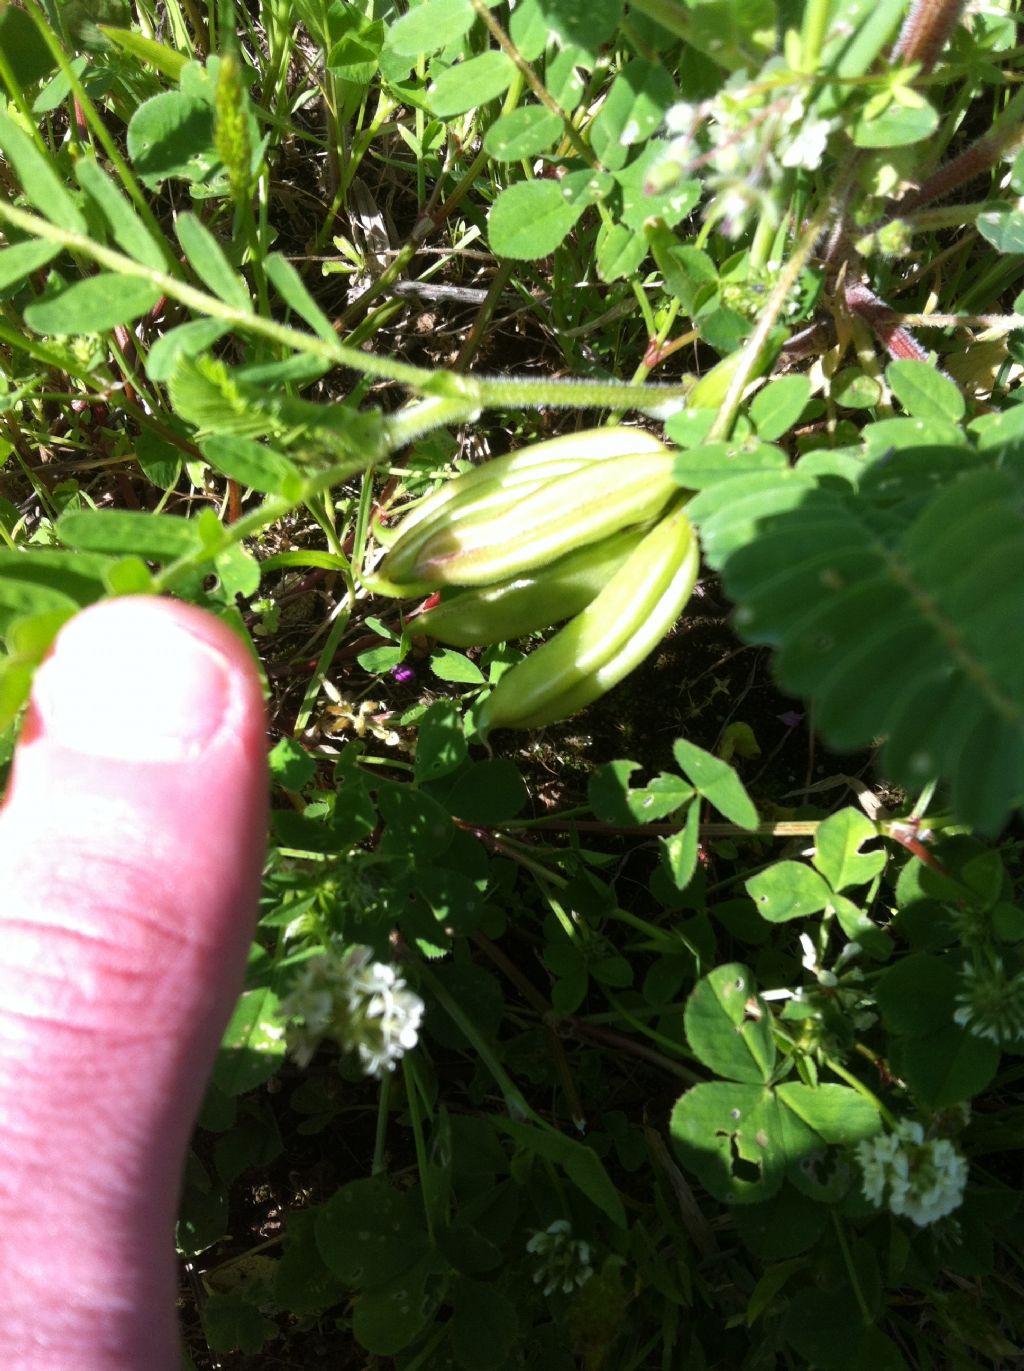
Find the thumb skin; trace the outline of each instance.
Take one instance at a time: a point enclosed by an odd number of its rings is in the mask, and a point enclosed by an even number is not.
[[[264,712],[259,680],[243,643],[225,626],[199,609],[168,601],[132,596],[91,607],[66,624],[36,679],[0,827],[0,1348],[6,1371],[178,1371],[173,1233],[184,1154],[219,1040],[241,985],[256,914],[266,829],[266,753]]]

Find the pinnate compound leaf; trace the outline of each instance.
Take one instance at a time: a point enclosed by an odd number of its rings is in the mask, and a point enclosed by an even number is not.
[[[27,240],[0,250],[0,291],[18,282],[57,256],[62,250],[60,245],[44,240]]]
[[[737,963],[720,966],[699,981],[687,1002],[684,1019],[686,1034],[690,1047],[699,1060],[717,1075],[744,1083],[767,1082],[771,1075],[776,1055],[771,1029],[771,1017],[763,1001],[757,997],[752,975],[747,967]]]
[[[747,829],[754,829],[758,822],[757,812],[735,770],[725,762],[684,739],[677,739],[673,746],[674,755],[677,763],[702,797],[730,822]]]
[[[48,335],[92,334],[103,332],[136,319],[149,312],[159,297],[160,291],[143,278],[108,272],[102,272],[76,282],[28,305],[24,311],[25,322],[38,333]]]
[[[75,175],[81,187],[98,206],[109,224],[115,240],[125,253],[140,263],[162,272],[168,268],[162,248],[155,240],[135,209],[109,176],[92,157],[82,157],[75,163]]]
[[[502,191],[489,212],[488,229],[491,248],[497,255],[522,260],[531,260],[544,257],[555,251],[575,225],[586,205],[567,202],[559,183],[547,179],[516,183]]]
[[[785,691],[814,700],[816,728],[836,750],[867,746],[879,735],[888,735],[880,765],[885,775],[911,788],[937,777],[949,782],[958,819],[986,831],[997,830],[1024,793],[1024,655],[1020,651],[1021,619],[1019,586],[1024,582],[1024,477],[1011,449],[994,448],[972,455],[962,448],[906,447],[867,467],[858,489],[800,470],[744,476],[708,487],[688,508],[701,531],[704,552],[737,607],[736,624],[745,639],[775,647],[775,671]]]
[[[336,341],[336,336],[330,321],[313,299],[294,266],[282,254],[272,253],[266,257],[264,266],[267,277],[289,307],[305,321],[319,336],[330,342]]]
[[[214,295],[236,309],[247,311],[250,307],[250,298],[244,283],[231,266],[222,248],[208,228],[192,213],[184,213],[176,216],[175,230],[186,257],[197,275]]]
[[[838,892],[854,885],[863,884],[871,880],[883,869],[886,859],[885,852],[880,849],[865,853],[860,850],[864,843],[878,837],[876,826],[860,811],[851,807],[847,807],[822,822],[816,834],[813,864],[829,883],[833,891]]]
[[[7,114],[0,110],[0,147],[21,183],[25,195],[30,204],[52,223],[61,228],[80,233],[87,233],[87,225],[84,217],[65,187],[54,167],[32,140]]]

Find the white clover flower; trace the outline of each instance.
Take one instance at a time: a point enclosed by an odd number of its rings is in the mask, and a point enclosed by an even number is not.
[[[687,135],[692,132],[701,114],[700,107],[691,103],[679,102],[666,109],[664,116],[664,124],[667,132],[674,135]]]
[[[819,166],[834,124],[832,120],[817,119],[805,120],[798,125],[793,120],[794,136],[784,142],[780,157],[781,165],[787,168],[802,168],[813,171]]]
[[[538,1267],[533,1276],[535,1285],[544,1282],[543,1293],[547,1296],[558,1290],[569,1295],[576,1287],[582,1287],[593,1274],[589,1243],[572,1238],[571,1224],[565,1219],[553,1221],[546,1230],[536,1232],[526,1244],[526,1251],[538,1257]]]
[[[893,1132],[879,1134],[856,1145],[855,1153],[863,1174],[862,1190],[866,1198],[877,1206],[882,1206],[888,1189],[888,1207],[894,1215],[908,1218],[919,1227],[931,1225],[960,1207],[968,1175],[968,1163],[949,1139],[926,1139],[922,1125],[918,1121],[903,1119]]]
[[[326,1036],[357,1055],[365,1074],[378,1077],[393,1069],[404,1054],[415,1047],[425,1007],[421,998],[408,989],[405,982],[391,965],[371,961],[372,950],[362,946],[352,948],[343,958],[322,954],[307,962],[288,996],[282,1000],[277,1013],[285,1022],[288,1050],[301,1068],[307,1065]]]
[[[954,1021],[974,1036],[989,1040],[1000,1046],[1024,1040],[1024,974],[1008,975],[1000,958],[995,958],[988,966],[966,963],[961,970],[960,988],[955,999]]]

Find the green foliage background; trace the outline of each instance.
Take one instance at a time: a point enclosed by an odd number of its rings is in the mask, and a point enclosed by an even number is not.
[[[994,1368],[1011,1364],[1023,1344],[1018,1172],[1024,1008],[1019,808],[1024,788],[1022,261],[1024,226],[1018,7],[864,0],[421,0],[276,0],[245,7],[25,1],[0,5],[0,455],[0,713],[7,759],[35,665],[76,609],[112,594],[178,594],[218,613],[250,641],[268,681],[274,808],[262,914],[248,975],[195,1136],[178,1225],[190,1365],[393,1365],[399,1368]],[[726,598],[759,682],[808,747],[807,786],[796,795],[773,766],[763,722],[682,710],[654,664],[576,722],[484,751],[471,712],[530,643],[456,651],[417,640],[410,612],[368,592],[375,519],[491,453],[623,416],[668,438],[702,544],[710,594]],[[356,946],[396,964],[427,1005],[420,1045],[378,1083],[330,1041],[304,1070],[287,1059],[279,1007],[312,959]],[[865,1198],[856,1148],[911,1117],[970,1160],[970,1182],[954,1214],[922,1227]],[[671,676],[688,644],[684,625],[663,645]],[[665,717],[654,744],[638,722]]]

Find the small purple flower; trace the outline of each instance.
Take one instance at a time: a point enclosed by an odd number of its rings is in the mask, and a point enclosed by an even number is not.
[[[416,674],[415,668],[407,664],[399,663],[394,666],[390,669],[390,673],[399,684],[406,684],[415,678]]]
[[[796,728],[804,719],[804,714],[794,710],[790,710],[776,716],[787,728]]]

